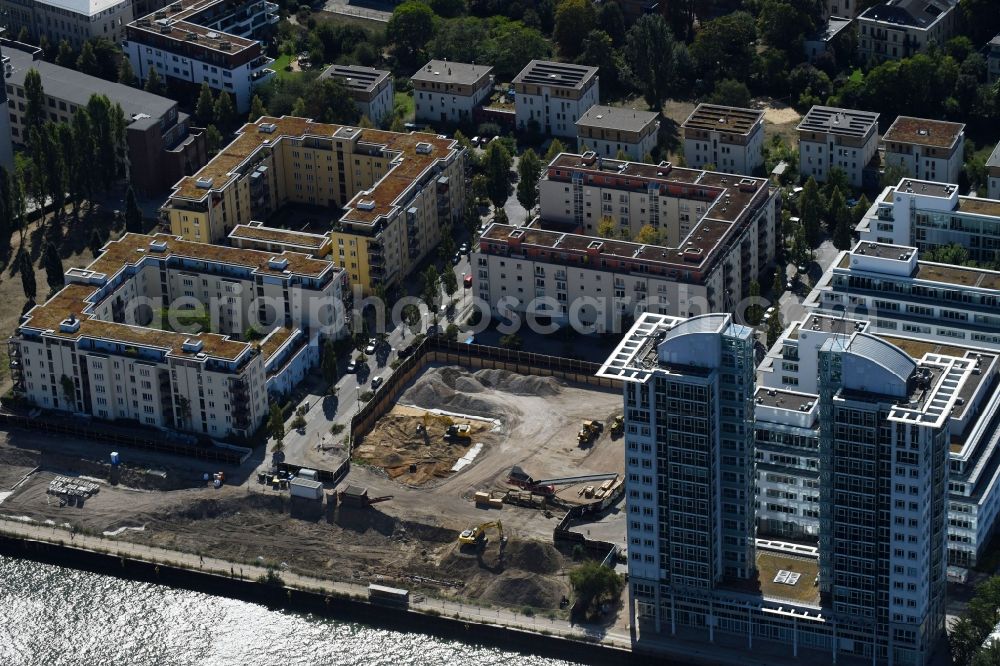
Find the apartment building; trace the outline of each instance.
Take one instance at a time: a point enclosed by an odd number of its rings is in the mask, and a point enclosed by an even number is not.
[[[344,274],[330,262],[295,253],[276,254],[183,241],[173,236],[128,234],[108,244],[88,268],[67,270],[67,285],[43,304],[33,307],[20,323],[8,345],[15,390],[39,407],[88,414],[100,419],[132,421],[143,425],[204,433],[214,437],[247,437],[267,418],[267,385],[271,376],[280,384],[282,371],[299,372],[317,353],[302,350],[307,345],[317,346],[319,335],[335,337],[342,335]],[[257,344],[240,340],[250,327],[263,332],[284,328],[301,330],[305,337],[282,332]],[[185,312],[210,317],[212,332],[183,332]]]
[[[124,26],[133,20],[133,0],[0,0],[0,11],[4,16],[7,35],[14,38],[24,29],[35,44],[44,36],[51,44],[58,44],[65,39],[74,50],[79,50],[87,40],[102,38],[118,44],[124,33]]]
[[[335,78],[342,82],[348,89],[361,115],[368,118],[373,124],[378,125],[391,116],[394,106],[394,86],[391,72],[358,65],[335,65],[330,66],[320,75],[319,79]]]
[[[902,116],[898,116],[882,138],[886,166],[890,165],[900,167],[906,175],[917,179],[951,183],[957,183],[964,163],[964,124]]]
[[[472,123],[474,110],[488,100],[493,89],[493,78],[491,66],[435,60],[431,60],[411,77],[413,88],[416,122],[459,124]]]
[[[460,219],[465,207],[464,151],[458,143],[445,137],[415,132],[407,134],[318,123],[296,117],[262,118],[241,128],[238,137],[195,174],[180,180],[160,211],[174,234],[196,242],[219,242],[240,225],[265,220],[286,203],[343,208],[343,212],[331,231],[332,259],[365,293],[400,282],[440,241],[442,229]]]
[[[12,171],[14,167],[14,161],[12,139],[12,133],[10,114],[0,114],[0,165],[8,171]],[[9,106],[7,87],[3,86],[0,90],[0,105]],[[2,47],[4,40],[0,39],[0,62],[4,63],[3,68],[6,72],[6,58],[2,52]]]
[[[93,94],[103,94],[123,108],[126,124],[126,138],[131,178],[136,190],[145,195],[161,194],[181,177],[198,169],[207,161],[207,146],[202,131],[191,129],[189,116],[179,110],[177,102],[148,92],[88,75],[44,61],[39,48],[3,39],[3,63],[10,133],[13,143],[22,146],[27,142],[24,119],[26,107],[24,80],[29,70],[38,71],[45,94],[47,121],[71,123],[77,109],[86,106]]]
[[[691,168],[709,168],[719,172],[750,175],[763,168],[764,111],[701,103],[692,112],[681,126],[684,142],[685,163]]]
[[[986,163],[987,175],[987,198],[995,200],[1000,200],[1000,144],[999,142],[992,152]]]
[[[145,83],[154,68],[162,80],[196,91],[205,82],[217,93],[225,91],[231,96],[238,113],[249,111],[254,88],[271,79],[275,73],[270,67],[274,60],[266,56],[259,38],[268,35],[278,20],[278,5],[264,0],[247,0],[240,2],[225,0],[180,0],[127,24],[122,48],[138,78]]]
[[[860,189],[865,183],[865,169],[877,157],[879,137],[878,132],[878,113],[822,106],[813,106],[797,127],[799,139],[800,161],[799,170],[803,178],[813,177],[818,182],[825,182],[831,170],[836,168],[845,172],[851,185]]]
[[[848,19],[853,19],[857,16],[859,0],[826,0],[824,4],[825,18],[838,17]]]
[[[1000,78],[1000,35],[998,35],[989,42],[986,55],[987,59],[987,81],[991,84],[996,83]]]
[[[247,224],[238,225],[228,234],[229,244],[234,247],[280,253],[287,251],[305,254],[318,258],[324,258],[332,252],[332,244],[329,235],[316,234],[264,226],[262,222],[252,221]]]
[[[674,640],[719,644],[824,663],[857,664],[926,664],[943,635],[946,558],[946,493],[950,413],[975,372],[975,361],[930,354],[918,364],[895,345],[858,331],[841,344],[824,344],[819,353],[819,396],[808,396],[792,391],[756,392],[752,373],[752,335],[721,314],[684,320],[648,314],[642,316],[597,374],[624,382],[630,606],[640,646],[646,635],[668,634]],[[766,428],[789,439],[767,443],[793,459],[797,448],[818,453],[815,471],[800,476],[815,482],[804,490],[818,497],[818,545],[754,538],[753,507],[743,505],[754,487],[749,474],[761,475],[774,491],[795,486],[780,479],[787,461],[762,459],[756,445],[762,438],[756,414],[774,414]]]
[[[858,52],[862,59],[870,61],[880,61],[909,57],[924,50],[931,44],[942,45],[953,36],[957,19],[957,0],[890,0],[873,5],[857,16],[858,32]]]
[[[577,323],[601,331],[617,331],[623,316],[645,311],[682,316],[733,309],[755,279],[774,261],[777,232],[776,194],[764,179],[734,178],[725,174],[674,168],[667,163],[654,165],[617,161],[564,153],[551,162],[540,184],[541,224],[524,227],[492,224],[472,250],[473,278],[477,294],[497,310],[536,314],[560,325]],[[601,216],[610,219],[619,233],[635,238],[646,225],[655,229],[660,238],[648,244],[597,236],[596,231]]]
[[[628,159],[638,161],[646,161],[646,156],[651,154],[657,143],[659,127],[659,114],[655,112],[619,108],[601,105],[594,105],[584,113],[576,123],[576,139],[582,153],[590,150],[603,157],[617,158],[621,152]]]
[[[885,188],[858,224],[857,229],[862,241],[915,247],[921,251],[957,243],[966,248],[972,260],[989,263],[1000,262],[1000,201],[958,195],[958,185],[912,179],[903,179],[894,187]]]
[[[595,67],[538,60],[532,60],[513,80],[515,95],[515,116],[518,129],[525,130],[534,124],[541,134],[573,138],[576,134],[576,122],[593,106],[599,103],[599,69]]]

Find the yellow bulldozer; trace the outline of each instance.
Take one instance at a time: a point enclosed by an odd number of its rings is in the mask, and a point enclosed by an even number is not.
[[[487,530],[494,528],[498,531],[498,535],[501,543],[505,540],[501,521],[496,521],[486,522],[477,526],[463,531],[459,534],[458,541],[463,545],[470,545],[481,546],[486,544],[488,540],[486,534]]]
[[[581,428],[578,433],[578,442],[582,445],[590,443],[593,439],[597,437],[603,429],[603,424],[599,421],[586,420],[582,422]]]
[[[622,435],[624,427],[623,416],[621,415],[616,415],[613,419],[610,428],[610,432],[612,437],[618,437]]]

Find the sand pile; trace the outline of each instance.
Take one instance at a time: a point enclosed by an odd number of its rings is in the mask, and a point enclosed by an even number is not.
[[[562,393],[562,383],[556,378],[519,375],[503,370],[481,370],[471,375],[459,368],[450,366],[430,369],[402,395],[400,402],[430,409],[436,409],[492,417],[496,416],[504,409],[480,394],[496,391],[517,395],[546,397]]]
[[[560,600],[567,592],[566,587],[559,581],[529,573],[514,571],[506,571],[490,583],[482,593],[481,598],[495,603],[510,606],[529,606],[541,608],[553,608],[558,606]]]
[[[524,541],[518,540],[511,540],[508,544],[505,551],[505,563],[510,567],[534,573],[545,574],[555,573],[562,567],[562,557],[558,550],[550,544],[528,540]]]

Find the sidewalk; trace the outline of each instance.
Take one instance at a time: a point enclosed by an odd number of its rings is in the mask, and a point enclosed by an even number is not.
[[[168,564],[227,577],[252,580],[268,574],[267,567],[234,563],[219,559],[126,542],[111,538],[72,533],[65,529],[57,526],[0,519],[0,533],[33,540],[67,544],[76,548],[108,552],[138,560]],[[513,610],[488,608],[416,595],[411,600],[411,610],[425,613],[429,612],[481,624],[487,624],[555,635],[578,640],[596,641],[615,648],[631,650],[630,636],[611,633],[606,635],[602,629],[580,625],[571,625],[564,620],[525,615]],[[283,570],[277,570],[286,587],[314,590],[368,599],[367,584],[335,581],[299,575]]]

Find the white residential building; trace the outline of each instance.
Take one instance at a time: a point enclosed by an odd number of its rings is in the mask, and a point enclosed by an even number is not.
[[[923,51],[931,44],[942,45],[952,37],[957,19],[957,0],[888,0],[873,5],[858,15],[858,52],[863,60],[882,61],[892,59],[906,58]]]
[[[882,138],[885,156],[885,164],[900,167],[905,175],[918,179],[950,183],[957,183],[963,166],[964,158],[964,124],[902,116],[898,116]]]
[[[533,124],[537,124],[537,130],[544,135],[576,137],[576,122],[593,106],[599,103],[599,71],[597,67],[538,60],[532,60],[514,79],[516,124],[519,130],[527,130]]]
[[[109,244],[88,268],[67,270],[67,285],[46,302],[29,310],[8,344],[15,390],[38,407],[88,414],[100,419],[131,421],[148,426],[193,431],[216,437],[248,437],[267,417],[267,387],[284,392],[317,358],[318,337],[339,337],[343,330],[344,273],[330,262],[291,252],[278,254],[189,242],[170,236],[128,234]],[[271,333],[259,344],[240,341],[249,328]],[[206,317],[211,332],[200,332]]]
[[[228,92],[238,112],[246,113],[250,107],[254,88],[271,79],[275,73],[270,67],[274,60],[266,56],[261,43],[256,37],[265,33],[278,19],[276,4],[263,0],[249,0],[233,3],[222,0],[181,0],[135,20],[127,26],[122,47],[137,77],[144,82],[148,79],[150,70],[155,68],[161,80],[188,87],[194,92],[205,82],[216,92]]]
[[[450,124],[467,124],[473,122],[473,111],[488,100],[493,88],[492,66],[436,60],[431,60],[411,77],[415,108],[415,121],[420,122]]]
[[[24,28],[36,45],[43,36],[50,44],[57,45],[65,39],[74,50],[79,50],[88,39],[103,38],[117,44],[124,34],[124,26],[133,20],[133,0],[0,0],[0,10],[3,14],[7,37],[15,40]]]
[[[684,155],[686,164],[693,168],[709,168],[720,172],[750,175],[763,168],[764,111],[700,103],[681,126],[684,139]]]
[[[333,64],[320,75],[320,79],[335,78],[345,85],[355,101],[361,115],[368,118],[374,125],[380,125],[392,114],[394,107],[394,86],[391,72],[358,65],[341,65]]]
[[[576,123],[576,133],[578,146],[586,146],[586,150],[590,150],[603,157],[617,158],[620,151],[628,159],[642,162],[656,148],[660,125],[659,114],[655,112],[599,105],[591,106]]]
[[[894,187],[885,188],[858,224],[857,229],[861,240],[892,245],[912,246],[922,251],[956,243],[966,248],[972,260],[989,263],[1000,262],[1000,201],[959,195],[957,185],[905,178]]]
[[[869,112],[814,105],[798,125],[800,159],[799,170],[803,178],[813,177],[818,182],[825,182],[831,170],[835,168],[842,170],[853,187],[861,188],[865,182],[864,171],[877,155],[878,143],[878,114]]]

